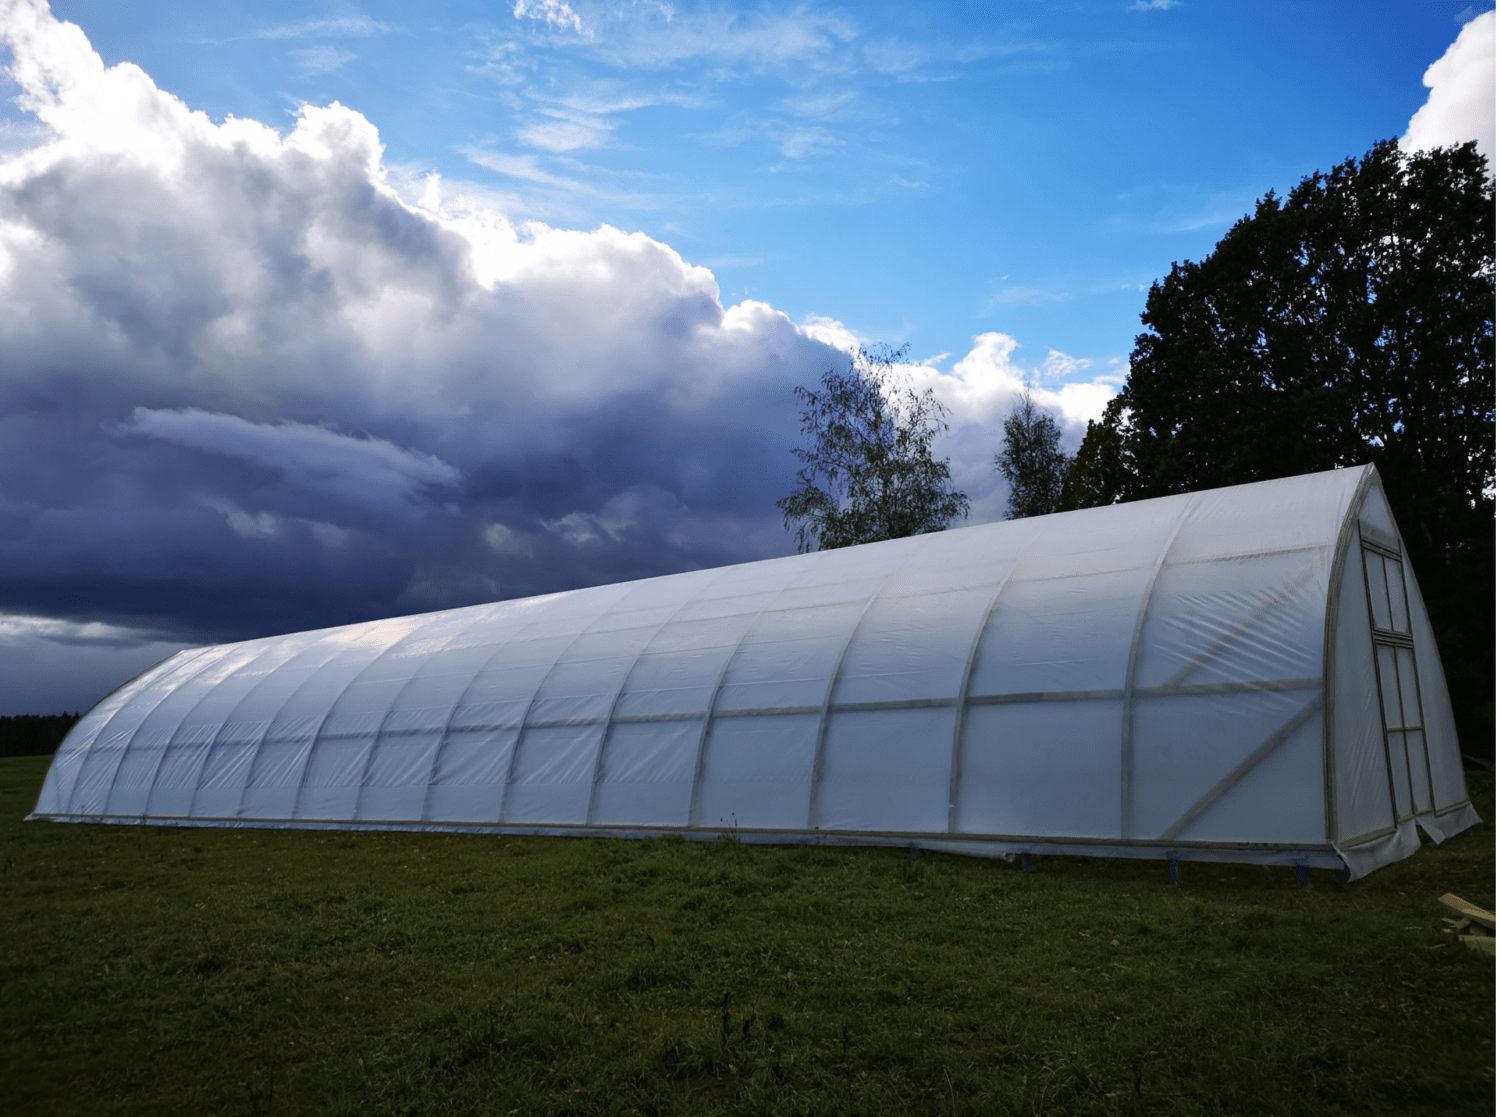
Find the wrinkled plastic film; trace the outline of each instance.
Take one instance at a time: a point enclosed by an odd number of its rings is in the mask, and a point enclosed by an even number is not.
[[[1391,827],[1389,771],[1406,771],[1403,813],[1462,819],[1463,783],[1437,652],[1377,484],[1355,508],[1366,470],[1346,470],[609,586],[184,652],[123,687],[79,721],[55,759],[36,808],[38,817],[266,824],[485,828],[564,833],[686,830],[923,841],[1080,843],[1099,852],[1176,844],[1199,851],[1330,850],[1326,817],[1336,815],[1338,843]],[[1346,563],[1335,610],[1327,597],[1337,561]],[[1366,602],[1365,582],[1382,585],[1383,611]],[[1363,842],[1359,859],[1404,845]],[[1373,630],[1403,646],[1376,650]]]

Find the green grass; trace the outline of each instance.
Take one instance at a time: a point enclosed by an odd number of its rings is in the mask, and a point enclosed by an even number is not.
[[[1173,889],[1161,863],[1044,858],[1030,875],[1004,863],[872,849],[780,848],[662,840],[640,842],[446,835],[146,828],[23,823],[45,772],[45,759],[0,760],[0,1107],[7,1113],[968,1113],[1349,1113],[1493,1113],[1494,962],[1466,951],[1444,929],[1436,897],[1449,890],[1492,908],[1495,846],[1490,825],[1345,888],[1321,872],[1299,890],[1290,870],[1187,864]],[[1473,780],[1482,814],[1493,814],[1493,784]]]

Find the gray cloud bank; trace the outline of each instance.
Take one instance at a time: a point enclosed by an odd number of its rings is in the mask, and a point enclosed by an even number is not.
[[[472,191],[436,179],[394,184],[374,125],[345,106],[304,107],[287,133],[234,117],[217,123],[160,89],[134,64],[105,67],[78,27],[58,21],[37,0],[0,0],[0,37],[19,104],[39,125],[36,143],[0,157],[0,621],[0,713],[88,703],[99,695],[99,657],[69,685],[55,684],[60,647],[87,644],[138,646],[124,678],[149,651],[457,605],[711,565],[790,550],[773,503],[790,485],[798,418],[791,388],[844,361],[851,338],[834,322],[799,325],[763,302],[723,306],[713,275],[653,239],[604,226],[586,233],[512,222]],[[919,368],[956,410],[951,448],[979,508],[1001,499],[986,457],[1021,378],[1011,338],[987,333],[949,375]],[[1076,383],[1044,396],[1076,430],[1113,389]]]

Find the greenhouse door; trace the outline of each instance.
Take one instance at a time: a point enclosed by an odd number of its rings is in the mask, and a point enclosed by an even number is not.
[[[1362,541],[1365,577],[1370,610],[1372,642],[1377,668],[1393,808],[1397,822],[1434,811],[1431,773],[1426,746],[1420,687],[1417,676],[1403,561],[1400,554],[1367,539]]]

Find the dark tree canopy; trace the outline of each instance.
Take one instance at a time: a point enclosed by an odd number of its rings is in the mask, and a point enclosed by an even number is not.
[[[1493,737],[1494,645],[1494,427],[1495,189],[1491,171],[1473,143],[1407,155],[1385,140],[1365,155],[1304,179],[1283,200],[1269,193],[1198,263],[1180,263],[1151,288],[1123,393],[1099,423],[1090,426],[1069,484],[1069,497],[1085,504],[1134,499],[1372,462],[1377,466],[1401,527],[1437,633],[1467,752],[1488,751]]]
[[[946,427],[946,410],[930,390],[919,393],[895,371],[906,350],[861,349],[846,371],[828,370],[816,388],[796,388],[803,405],[801,427],[810,444],[794,451],[801,464],[794,493],[778,501],[788,530],[795,528],[799,551],[828,549],[943,530],[954,518],[967,515],[968,498],[952,486],[948,462],[932,456],[932,442]]]
[[[1071,460],[1062,487],[1061,504],[1062,510],[1073,510],[1109,504],[1122,499],[1129,482],[1129,460],[1124,444],[1124,429],[1128,419],[1122,396],[1116,396],[1106,407],[1100,419],[1089,421],[1078,453]]]
[[[1004,422],[1002,449],[995,457],[995,466],[1010,483],[1009,510],[1011,518],[1022,518],[1061,511],[1064,482],[1069,470],[1069,457],[1060,450],[1060,431],[1051,415],[1037,406],[1029,386]]]

